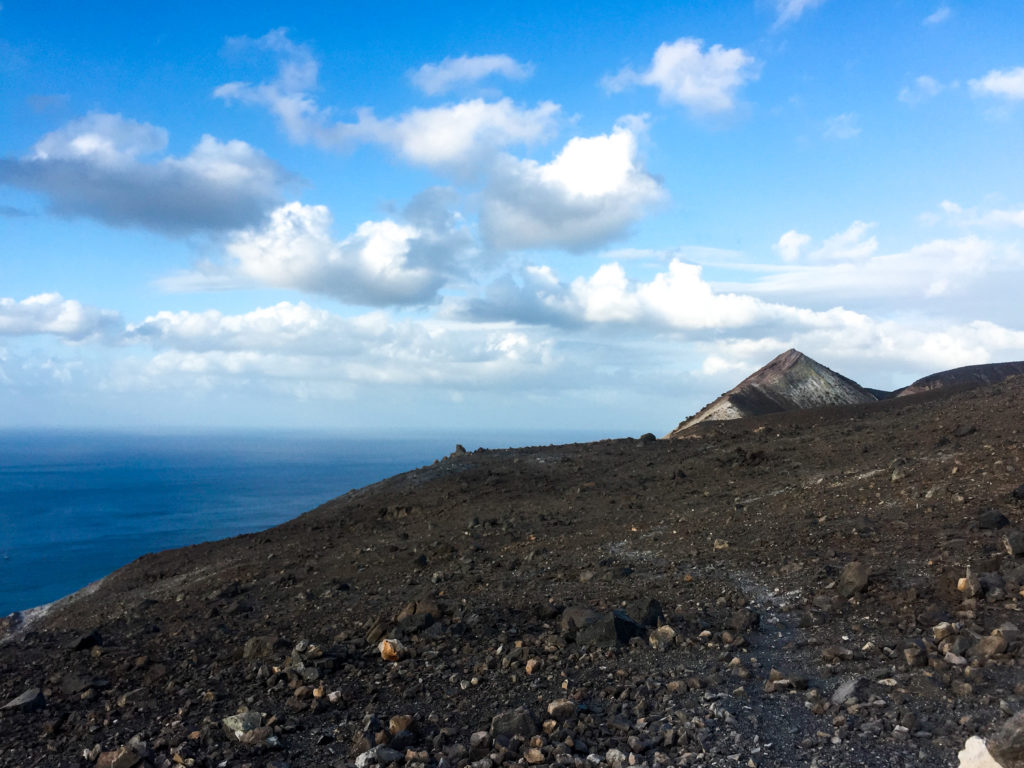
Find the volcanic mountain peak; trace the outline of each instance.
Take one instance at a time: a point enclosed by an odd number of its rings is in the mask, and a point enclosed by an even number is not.
[[[821,406],[865,403],[879,400],[877,395],[794,349],[789,349],[683,422],[667,436],[674,437],[684,430],[704,421],[727,420]]]

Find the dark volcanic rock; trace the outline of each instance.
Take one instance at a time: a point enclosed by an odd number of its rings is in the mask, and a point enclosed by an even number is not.
[[[865,589],[869,580],[869,572],[867,566],[858,561],[854,561],[847,564],[844,568],[837,583],[837,589],[842,597],[848,598]]]
[[[1024,768],[1024,712],[1019,712],[1004,723],[994,735],[988,740],[986,745],[991,755],[1005,768]]]
[[[537,724],[529,710],[523,707],[496,715],[491,719],[490,731],[492,738],[501,736],[509,738],[514,736],[531,737],[537,733]]]
[[[596,621],[585,626],[576,633],[577,642],[584,645],[611,646],[625,644],[635,637],[644,637],[646,633],[645,627],[620,610],[616,610],[602,616]]]
[[[978,527],[983,530],[988,530],[999,529],[1009,525],[1009,521],[1004,514],[997,509],[990,508],[982,511],[978,517]]]

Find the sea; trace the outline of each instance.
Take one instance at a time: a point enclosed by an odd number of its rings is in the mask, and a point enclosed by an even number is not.
[[[589,441],[603,436],[591,433],[569,432],[407,436],[393,437],[286,432],[231,432],[174,434],[67,431],[0,431],[0,616],[52,602],[83,587],[147,553],[258,531],[279,524],[342,494],[444,457],[460,443],[470,450]]]

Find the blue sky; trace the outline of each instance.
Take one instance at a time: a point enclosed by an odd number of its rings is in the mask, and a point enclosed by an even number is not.
[[[641,5],[596,2],[491,4],[350,3],[298,8],[256,2],[215,4],[201,12],[152,3],[75,4],[3,0],[0,16],[0,423],[10,426],[275,427],[346,429],[560,428],[662,433],[779,352],[793,346],[868,386],[894,388],[925,374],[961,365],[1024,358],[1024,331],[1019,298],[1024,257],[1024,52],[1024,14],[1019,1],[983,3],[798,0]]]

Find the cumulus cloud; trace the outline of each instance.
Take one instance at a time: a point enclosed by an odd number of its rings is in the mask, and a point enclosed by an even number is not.
[[[507,384],[509,380],[519,380],[557,363],[552,340],[543,334],[505,324],[470,324],[438,320],[397,321],[380,311],[354,317],[342,317],[304,303],[285,302],[234,316],[214,310],[203,312],[160,312],[129,328],[128,339],[152,346],[158,352],[137,374],[136,386],[166,381],[169,374],[213,382],[225,378],[249,378],[266,383],[290,382],[289,386],[319,389],[322,395],[336,385],[399,385],[481,387]]]
[[[965,208],[955,202],[946,200],[940,203],[939,208],[942,214],[929,212],[921,217],[926,224],[933,224],[944,221],[963,227],[1002,228],[1008,227],[1015,228],[1024,228],[1024,208],[995,209],[983,210],[975,207]]]
[[[777,15],[775,26],[780,27],[798,19],[802,16],[805,11],[819,6],[823,4],[826,0],[775,0],[775,4]]]
[[[465,55],[455,58],[447,57],[439,63],[427,63],[409,74],[410,79],[415,86],[428,95],[436,95],[444,93],[462,84],[473,83],[496,74],[512,80],[520,80],[528,78],[533,73],[533,64],[521,63],[506,54],[470,56]]]
[[[785,262],[792,262],[797,261],[800,257],[802,249],[811,242],[811,237],[806,234],[800,233],[795,230],[789,230],[781,236],[773,248]]]
[[[535,161],[504,156],[497,165],[483,200],[480,219],[485,239],[498,249],[522,249],[556,247],[574,251],[581,251],[596,247],[625,234],[630,225],[667,195],[661,183],[644,170],[638,156],[638,137],[645,130],[642,118],[624,118],[609,134],[571,139],[551,162],[542,165]]]
[[[116,332],[124,325],[116,312],[86,306],[77,301],[65,298],[58,293],[45,293],[32,296],[20,301],[12,298],[0,298],[0,335],[11,336],[20,336],[44,334],[51,335],[70,341],[81,341]]]
[[[825,123],[824,137],[829,138],[843,140],[854,138],[861,133],[861,129],[858,124],[858,116],[854,113],[843,113],[828,118]]]
[[[926,75],[922,75],[915,78],[912,84],[901,89],[898,96],[899,100],[908,104],[915,104],[920,103],[936,96],[943,90],[944,86],[934,78]]]
[[[263,83],[231,82],[215,88],[214,96],[229,102],[236,101],[265,108],[275,115],[292,141],[302,144],[309,143],[328,149],[343,149],[362,143],[384,144],[409,162],[430,167],[465,169],[505,147],[533,143],[546,138],[552,133],[560,107],[552,102],[542,102],[533,108],[522,108],[506,97],[493,102],[477,99],[425,109],[414,109],[397,117],[378,118],[370,108],[355,109],[355,121],[336,121],[330,109],[321,108],[311,93],[317,86],[319,66],[308,47],[291,42],[285,30],[278,29],[256,40],[241,38],[234,40],[235,47],[249,45],[274,53],[278,58],[277,77]]]
[[[923,19],[922,23],[925,25],[935,25],[940,24],[948,20],[952,15],[952,9],[947,5],[944,4],[939,6],[936,10]]]
[[[821,312],[769,302],[744,293],[716,291],[703,277],[701,266],[674,259],[648,282],[630,279],[621,265],[616,262],[602,265],[592,275],[578,277],[568,283],[561,282],[548,266],[529,266],[516,275],[507,275],[487,288],[483,297],[466,301],[448,301],[447,310],[455,315],[484,320],[514,320],[519,322],[571,327],[586,326],[629,326],[685,333],[693,339],[741,329],[763,334],[773,327],[842,327],[856,315],[840,308]]]
[[[973,93],[977,95],[984,95],[995,96],[1011,100],[1024,100],[1024,66],[1008,70],[992,70],[983,77],[969,81],[969,85]]]
[[[273,211],[263,225],[233,233],[226,243],[227,264],[207,265],[198,272],[165,279],[164,286],[173,289],[222,288],[256,284],[323,294],[351,303],[372,306],[419,304],[434,301],[437,291],[457,268],[458,262],[472,252],[473,245],[459,218],[443,207],[439,190],[421,196],[406,209],[403,222],[388,219],[364,222],[340,242],[331,235],[332,217],[328,207],[291,202]]]
[[[42,137],[25,158],[0,158],[0,182],[43,193],[49,200],[50,208],[59,215],[91,217],[115,226],[141,226],[175,236],[201,230],[225,230],[256,223],[279,200],[279,187],[288,179],[285,173],[261,152],[243,141],[222,142],[206,134],[186,157],[165,156],[146,159],[164,152],[168,141],[167,131],[160,127],[127,119],[118,114],[92,113]]]
[[[705,53],[703,40],[683,37],[671,43],[663,43],[656,50],[649,68],[640,74],[627,66],[615,75],[603,78],[603,85],[609,92],[618,92],[635,85],[657,87],[661,101],[682,104],[696,114],[727,113],[736,107],[736,92],[745,84],[759,77],[758,65],[755,59],[739,48],[727,49],[718,44],[712,45]]]

